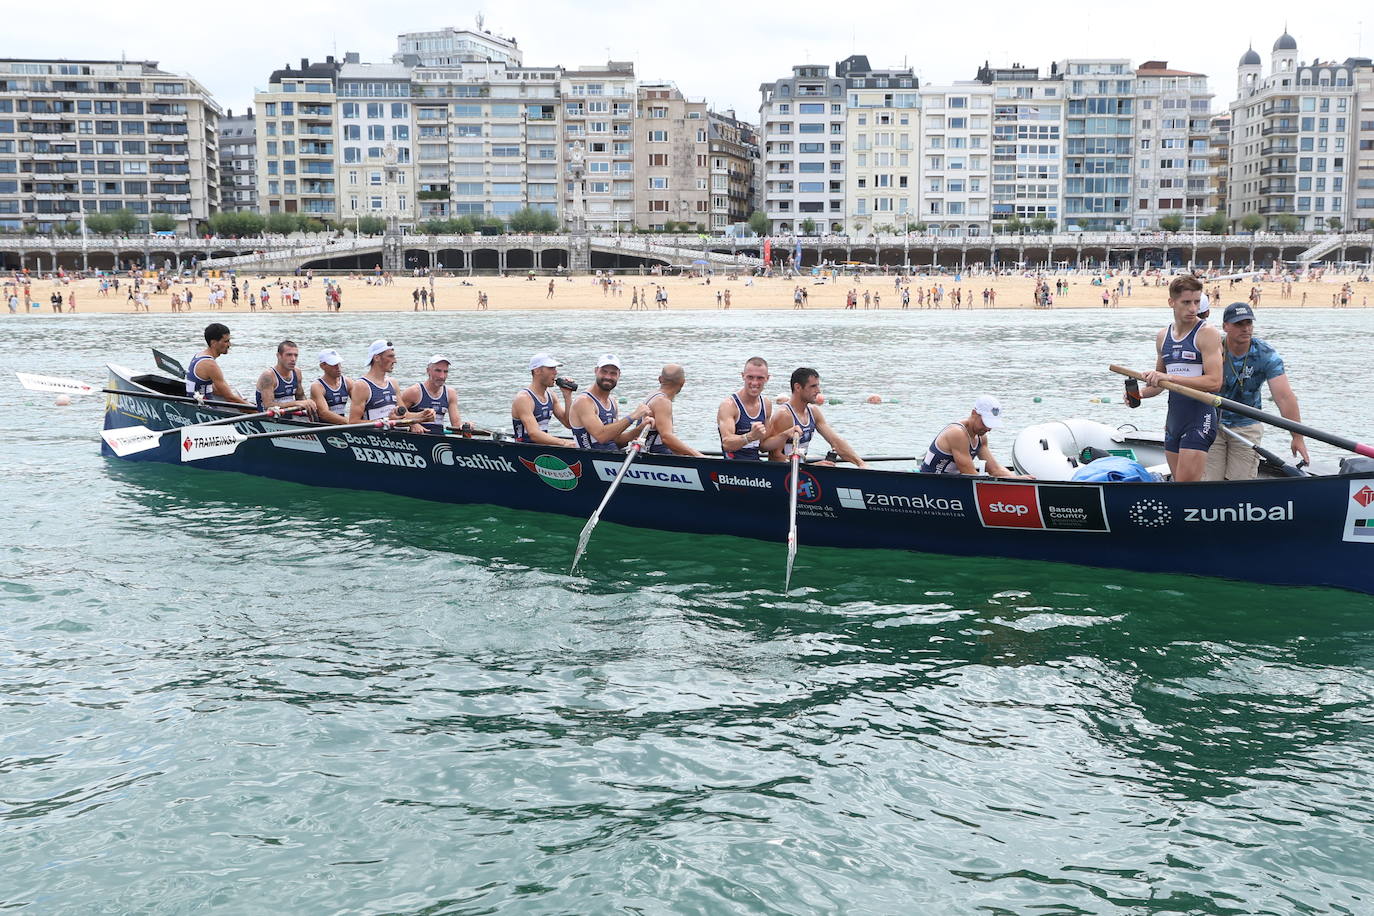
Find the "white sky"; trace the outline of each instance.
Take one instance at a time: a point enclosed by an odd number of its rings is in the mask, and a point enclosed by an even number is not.
[[[1089,56],[1167,60],[1173,68],[1208,73],[1217,111],[1232,99],[1237,62],[1251,41],[1267,64],[1272,43],[1288,24],[1303,60],[1374,56],[1374,7],[1351,0],[1331,0],[1309,7],[1318,13],[1306,22],[1293,16],[1297,3],[1259,0],[1239,5],[1173,0],[1126,4],[1030,3],[1001,0],[942,4],[865,0],[848,5],[856,16],[847,26],[831,22],[837,4],[797,0],[784,3],[510,0],[500,3],[465,0],[404,0],[398,3],[355,0],[238,0],[193,5],[147,0],[67,0],[46,5],[0,0],[0,55],[13,57],[157,60],[167,70],[191,74],[207,86],[222,106],[242,112],[273,70],[307,55],[313,60],[357,50],[364,61],[389,61],[397,33],[443,27],[472,28],[478,11],[486,14],[486,29],[519,41],[527,64],[576,66],[629,58],[641,80],[673,80],[685,94],[756,121],[760,83],[787,76],[797,63],[833,63],[853,53],[867,54],[873,67],[913,66],[924,84],[970,79],[984,60],[1003,66],[1016,62],[1046,69],[1052,60]]]

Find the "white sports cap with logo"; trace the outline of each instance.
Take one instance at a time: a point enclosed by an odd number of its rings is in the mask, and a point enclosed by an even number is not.
[[[341,364],[341,358],[335,349],[326,349],[319,352],[317,362],[324,365],[336,366]]]
[[[608,366],[612,366],[618,369],[622,368],[620,361],[615,355],[609,354],[603,354],[595,365],[595,368],[600,368]]]
[[[379,355],[389,350],[395,349],[390,341],[383,339],[376,339],[370,345],[368,351],[368,362],[369,364]]]
[[[563,364],[549,353],[540,353],[531,358],[529,365],[531,371],[539,368],[550,367],[558,367]]]
[[[978,397],[973,405],[973,409],[980,417],[985,425],[990,429],[998,429],[1005,427],[1005,421],[1001,415],[1002,409],[999,401],[992,396],[984,395]]]
[[[452,365],[452,360],[446,356],[437,354],[435,354],[428,359],[427,367],[432,366],[438,363],[446,363]]]

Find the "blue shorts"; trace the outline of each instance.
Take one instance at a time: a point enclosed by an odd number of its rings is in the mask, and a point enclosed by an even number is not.
[[[1177,428],[1166,426],[1164,441],[1165,453],[1178,453],[1182,448],[1207,452],[1218,435],[1217,411],[1209,409],[1202,417],[1187,425],[1182,425]]]

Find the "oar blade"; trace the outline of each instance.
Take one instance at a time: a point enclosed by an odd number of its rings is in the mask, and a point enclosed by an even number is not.
[[[15,374],[24,388],[35,391],[53,392],[85,395],[99,392],[101,388],[77,380],[43,376],[26,373],[16,372]]]
[[[599,521],[600,513],[599,510],[592,515],[584,526],[580,533],[571,568],[571,572],[575,573],[582,557],[586,550],[593,531]]]
[[[241,443],[249,438],[228,427],[209,427],[197,429],[186,428],[181,431],[179,450],[182,462],[189,462],[233,454]]]
[[[151,348],[155,363],[159,369],[177,378],[182,379],[186,378],[186,370],[178,360],[164,353],[156,348]]]
[[[102,430],[102,439],[119,458],[157,448],[165,431],[153,431],[143,425]]]

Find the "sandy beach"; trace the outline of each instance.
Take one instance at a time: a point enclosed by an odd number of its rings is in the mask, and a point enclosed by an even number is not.
[[[432,283],[439,311],[478,310],[479,295],[485,294],[489,310],[540,310],[631,309],[637,293],[652,310],[658,285],[667,293],[669,309],[722,309],[727,291],[732,309],[792,310],[795,290],[805,290],[807,309],[844,309],[849,291],[856,291],[859,309],[865,308],[864,295],[869,294],[868,308],[901,309],[901,295],[890,276],[842,277],[818,283],[809,278],[730,279],[718,276],[709,281],[685,277],[621,277],[617,287],[606,290],[591,276],[554,279],[553,294],[549,294],[549,278],[437,277]],[[1207,283],[1208,293],[1220,285],[1220,304],[1246,300],[1253,286],[1260,286],[1260,308],[1330,308],[1346,281],[1354,288],[1348,307],[1367,307],[1374,284],[1357,282],[1355,277],[1328,275],[1317,281],[1299,281],[1285,294],[1282,283]],[[971,276],[956,284],[951,276],[917,277],[911,280],[910,309],[918,309],[918,288],[925,288],[925,307],[930,309],[933,289],[942,288],[941,309],[953,309],[954,290],[962,291],[962,308],[984,309],[983,290],[995,291],[994,308],[1033,308],[1034,278],[1018,276]],[[77,313],[134,313],[127,296],[129,280],[121,277],[119,290],[100,296],[98,280],[60,281],[45,278],[29,282],[30,297],[40,308],[23,309],[23,288],[18,287],[20,313],[55,317],[49,301],[53,292],[76,293]],[[372,285],[364,277],[329,278],[341,286],[343,311],[414,311],[414,292],[431,290],[429,277],[396,276],[390,285]],[[267,287],[273,312],[294,310],[282,302],[282,286],[300,285],[300,310],[325,311],[325,278],[238,275],[240,290],[246,280],[256,293]],[[210,290],[229,281],[214,278],[173,283],[169,291],[159,293],[145,280],[150,313],[171,312],[173,292],[193,291],[192,313],[209,313]],[[1049,278],[1069,280],[1068,292],[1054,296],[1053,308],[1104,308],[1103,293],[1115,291],[1118,277],[1111,278],[1106,286],[1094,285],[1090,274]],[[1168,293],[1151,278],[1133,278],[1119,296],[1117,307],[1163,307]],[[235,306],[227,295],[222,312],[249,312],[244,297]],[[5,300],[14,288],[12,279],[4,279]]]

